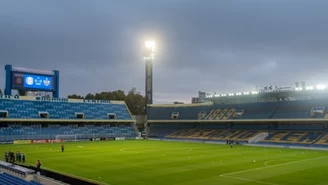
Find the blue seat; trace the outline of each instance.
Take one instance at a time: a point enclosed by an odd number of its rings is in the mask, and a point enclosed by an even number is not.
[[[33,180],[33,182],[29,182],[14,176],[10,175],[6,173],[0,173],[0,183],[4,185],[42,185],[42,184],[34,182]]]
[[[81,112],[85,114],[85,119],[97,119],[101,120],[104,119],[108,119],[107,113],[115,113],[118,120],[131,120],[132,118],[125,104],[115,104],[105,101],[102,103],[89,103],[81,102],[77,103],[65,102],[58,102],[40,101],[12,99],[0,99],[0,110],[7,110],[9,118],[24,118],[22,119],[31,118],[36,119],[40,118],[38,112],[49,112],[49,119],[76,119],[75,112]]]

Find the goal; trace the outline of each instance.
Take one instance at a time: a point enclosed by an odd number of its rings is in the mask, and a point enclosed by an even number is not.
[[[71,141],[77,141],[77,140],[76,137],[77,139],[76,135],[56,135],[56,140]]]

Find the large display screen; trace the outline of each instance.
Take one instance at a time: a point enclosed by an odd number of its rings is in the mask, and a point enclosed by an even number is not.
[[[51,76],[36,75],[32,74],[18,73],[13,73],[13,76],[12,81],[13,79],[12,86],[14,88],[22,88],[40,90],[45,90],[49,91],[53,90],[53,77]]]

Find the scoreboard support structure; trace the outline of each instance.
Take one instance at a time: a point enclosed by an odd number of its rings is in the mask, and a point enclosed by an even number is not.
[[[53,97],[55,98],[59,98],[59,71],[57,70],[43,70],[29,69],[18,67],[14,67],[11,65],[7,65],[5,66],[6,76],[5,87],[4,94],[7,95],[11,96],[12,94],[12,90],[14,89],[18,89],[34,91],[39,91],[52,92]]]

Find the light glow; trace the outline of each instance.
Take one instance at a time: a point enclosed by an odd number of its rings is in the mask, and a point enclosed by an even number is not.
[[[155,41],[147,41],[145,42],[144,55],[144,59],[147,60],[152,60],[154,59],[155,47]]]
[[[152,50],[153,53],[155,50],[155,42],[153,41],[146,41],[145,43],[145,47]]]
[[[309,91],[324,90],[328,89],[328,84],[318,84],[318,85],[302,87],[291,88],[289,91],[302,91],[304,90]],[[234,93],[222,94],[212,95],[209,97],[221,97],[232,96],[251,95],[256,95],[262,93],[261,91],[253,91],[249,92],[240,92]],[[269,91],[272,92],[276,92],[274,91]],[[152,45],[150,44],[149,44],[150,46]],[[290,99],[289,97],[288,99]]]
[[[326,85],[322,84],[318,84],[316,87],[316,89],[321,90],[322,90],[326,89]]]

